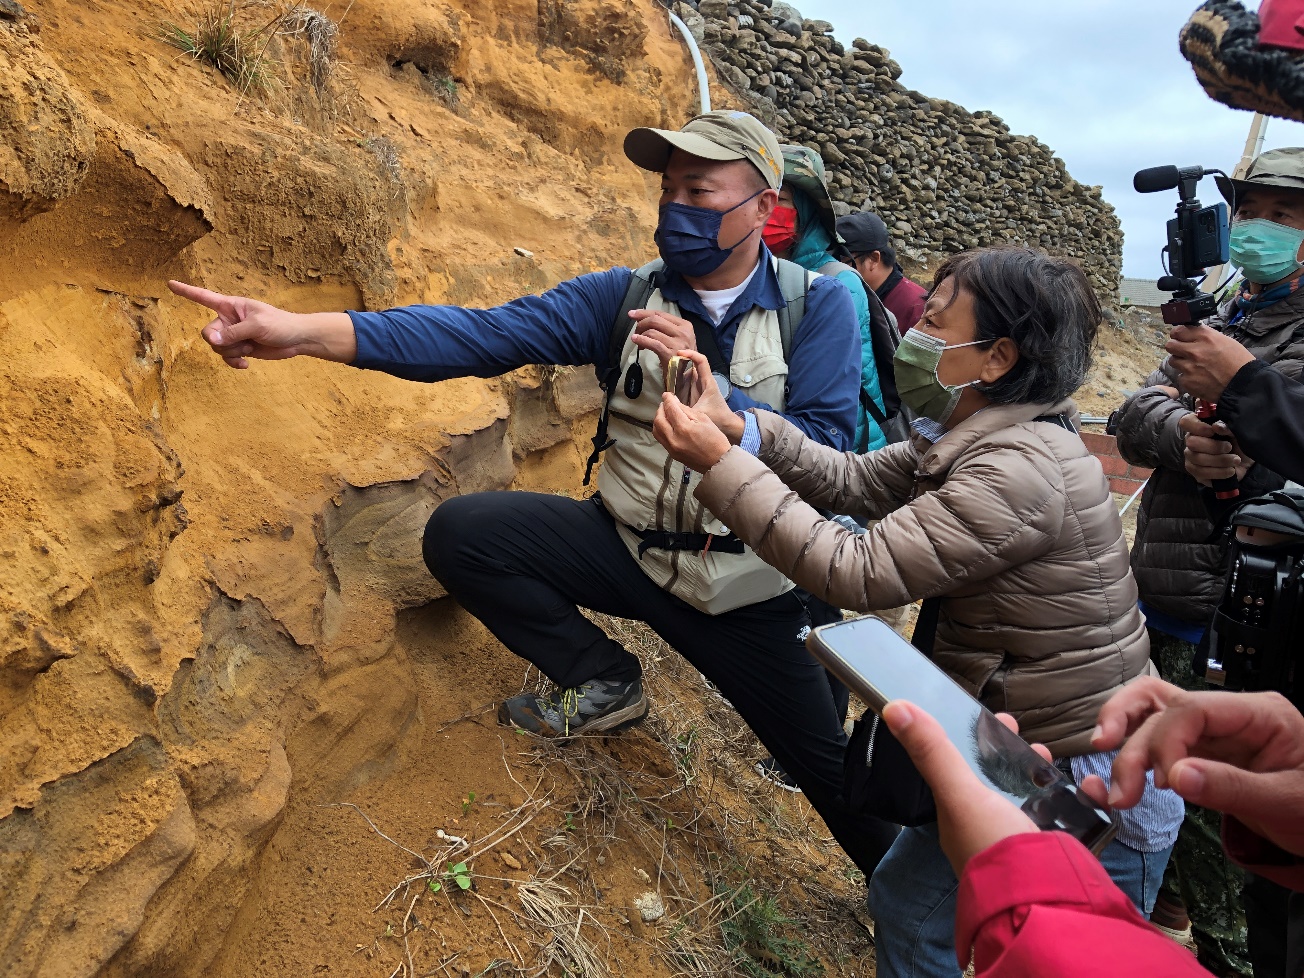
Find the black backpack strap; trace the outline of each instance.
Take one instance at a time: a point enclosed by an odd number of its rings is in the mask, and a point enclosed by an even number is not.
[[[881,429],[888,419],[887,415],[883,412],[864,388],[862,386],[859,390],[859,396],[860,404],[869,416],[878,424]]]
[[[595,366],[595,372],[605,396],[595,433],[591,439],[593,449],[587,460],[583,483],[586,487],[591,481],[592,471],[602,453],[616,443],[607,436],[611,400],[620,382],[621,368],[621,355],[632,328],[628,312],[644,308],[658,285],[658,276],[664,266],[659,258],[633,271],[627,291],[609,332],[606,368]]]
[[[941,597],[933,597],[923,601],[914,629],[911,642],[917,650],[931,659],[935,641],[937,627],[940,615]]]
[[[691,323],[694,329],[696,349],[706,357],[713,373],[729,377],[729,365],[723,355],[713,327],[703,318],[693,313],[680,309],[680,315]]]
[[[1033,422],[1042,422],[1054,424],[1074,434],[1080,434],[1079,430],[1074,424],[1070,416],[1066,414],[1058,414],[1054,415],[1045,415],[1034,418]]]

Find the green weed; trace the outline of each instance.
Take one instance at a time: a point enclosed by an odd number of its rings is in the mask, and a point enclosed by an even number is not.
[[[756,895],[748,884],[734,889],[717,889],[717,895],[729,898],[730,911],[720,925],[725,945],[739,971],[754,978],[815,978],[824,974],[824,968],[807,943],[799,938],[788,936],[784,931],[797,923],[784,915],[774,900]]]
[[[448,869],[443,875],[442,881],[432,878],[428,882],[428,887],[431,893],[439,893],[443,887],[444,883],[455,884],[460,891],[470,890],[473,885],[473,876],[465,862],[448,863]]]

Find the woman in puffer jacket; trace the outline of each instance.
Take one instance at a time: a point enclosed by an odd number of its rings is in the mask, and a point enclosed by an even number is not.
[[[1089,741],[1099,708],[1121,685],[1152,670],[1122,527],[1102,469],[1075,431],[1076,409],[1068,396],[1086,379],[1101,311],[1082,271],[1070,262],[1023,249],[983,249],[954,256],[939,268],[922,320],[904,337],[894,365],[901,400],[918,413],[912,440],[860,456],[816,445],[777,414],[755,412],[762,440],[756,456],[730,442],[742,426],[719,397],[704,358],[694,353],[701,392],[689,408],[667,394],[653,430],[673,457],[706,475],[695,492],[705,505],[761,556],[811,593],[838,607],[870,612],[936,596],[942,597],[933,660],[992,710],[1014,714],[1026,739],[1045,744],[1076,781],[1095,773],[1108,779],[1113,755],[1093,752]],[[875,920],[878,976],[959,976],[954,945],[956,881],[931,825],[903,829],[870,882],[869,904]],[[1106,870],[1143,913],[1150,912],[1182,814],[1180,798],[1149,785],[1142,804],[1126,813],[1118,837],[1100,855]],[[814,506],[878,522],[863,536],[821,518]]]

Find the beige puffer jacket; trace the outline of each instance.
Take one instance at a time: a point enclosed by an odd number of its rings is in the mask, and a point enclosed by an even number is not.
[[[991,708],[1014,714],[1026,739],[1045,743],[1057,757],[1086,753],[1100,707],[1119,686],[1151,670],[1148,643],[1118,513],[1099,464],[1075,433],[1034,417],[1077,412],[1068,400],[1055,405],[997,405],[966,419],[934,446],[919,438],[865,455],[843,454],[814,443],[778,415],[756,411],[763,439],[759,459],[733,447],[706,475],[696,492],[703,503],[761,556],[801,586],[834,606],[868,612],[942,594],[934,661]],[[881,521],[858,536],[821,517],[812,506]]]

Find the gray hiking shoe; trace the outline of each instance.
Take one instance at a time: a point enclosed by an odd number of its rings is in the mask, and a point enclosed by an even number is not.
[[[497,715],[501,725],[512,725],[543,736],[566,737],[583,733],[619,730],[637,723],[646,717],[649,707],[640,679],[629,682],[614,682],[592,680],[577,687],[564,689],[558,687],[546,697],[531,693],[514,696],[500,703]]]

